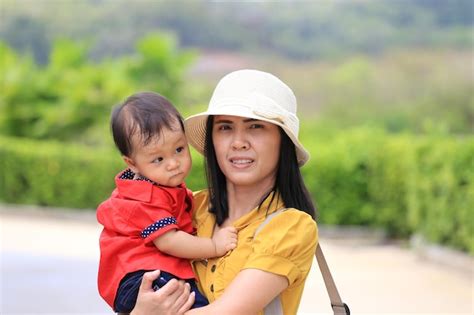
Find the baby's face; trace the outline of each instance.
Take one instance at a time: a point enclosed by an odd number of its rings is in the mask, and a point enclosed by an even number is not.
[[[161,185],[166,186],[175,187],[182,183],[189,172],[192,164],[188,144],[185,135],[178,122],[171,129],[163,128],[161,133],[155,137],[146,145],[137,137],[132,137],[133,153],[131,159],[134,166],[129,165],[133,171]]]

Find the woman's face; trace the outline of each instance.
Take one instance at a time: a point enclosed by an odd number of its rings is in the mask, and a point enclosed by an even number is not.
[[[258,189],[267,189],[274,186],[277,171],[281,139],[279,127],[271,123],[249,118],[234,116],[223,116],[219,115],[214,117],[212,132],[212,136],[217,159],[220,168],[226,177],[228,186],[230,184],[235,186],[248,187],[254,186]]]

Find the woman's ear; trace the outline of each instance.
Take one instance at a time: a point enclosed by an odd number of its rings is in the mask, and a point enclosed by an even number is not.
[[[134,173],[138,173],[138,171],[136,167],[136,165],[133,159],[129,157],[125,156],[122,156],[122,157],[124,161],[127,165]]]

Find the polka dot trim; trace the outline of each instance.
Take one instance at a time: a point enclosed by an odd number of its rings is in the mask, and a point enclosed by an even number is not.
[[[129,169],[126,169],[121,175],[119,178],[121,179],[128,180],[133,180],[135,175],[135,173]]]
[[[138,175],[136,179],[135,176],[136,174],[130,169],[126,169],[120,176],[119,178],[125,180],[131,180],[146,181],[152,184],[157,185],[155,182],[141,175]]]
[[[176,226],[177,222],[176,218],[172,217],[166,217],[162,219],[158,221],[157,221],[146,228],[141,232],[141,237],[144,238],[148,237],[148,236],[156,231],[169,225],[175,224]]]

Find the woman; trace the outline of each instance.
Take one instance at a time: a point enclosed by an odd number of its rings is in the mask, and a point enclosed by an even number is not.
[[[208,306],[187,311],[186,314],[296,314],[317,244],[317,229],[315,221],[315,209],[305,186],[299,169],[310,157],[298,139],[299,122],[296,113],[296,98],[288,86],[271,74],[254,70],[241,70],[230,73],[219,82],[213,94],[207,111],[188,118],[185,123],[187,136],[192,146],[205,156],[209,189],[195,193],[195,207],[194,220],[198,236],[209,237],[218,230],[233,225],[238,231],[238,246],[224,257],[194,262],[194,268],[202,291],[211,302]],[[144,277],[136,306],[132,314],[179,314],[189,309],[193,299],[188,287],[178,282],[172,282],[167,287],[155,292],[151,289],[151,281],[158,276],[158,272],[151,272]]]

